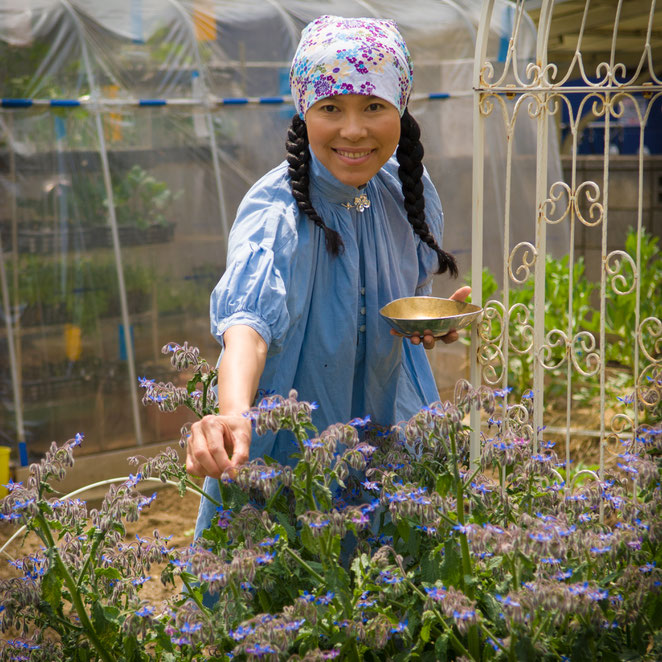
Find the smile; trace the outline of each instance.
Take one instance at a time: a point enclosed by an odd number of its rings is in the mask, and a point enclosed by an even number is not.
[[[365,157],[371,154],[372,150],[357,152],[350,152],[338,149],[333,150],[339,155],[345,158],[357,160]]]

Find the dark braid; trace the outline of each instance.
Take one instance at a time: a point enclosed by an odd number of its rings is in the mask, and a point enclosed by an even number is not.
[[[309,164],[310,156],[308,148],[308,140],[306,124],[298,115],[294,115],[288,131],[288,139],[286,145],[287,151],[288,173],[290,177],[292,194],[300,210],[305,214],[324,232],[326,247],[328,251],[337,256],[343,251],[344,245],[339,233],[328,227],[317,213],[310,200],[309,193]]]
[[[414,118],[409,113],[406,108],[401,120],[401,135],[396,154],[399,165],[398,174],[401,181],[405,208],[410,224],[418,236],[431,248],[437,253],[439,264],[439,274],[449,271],[453,277],[457,277],[458,271],[456,260],[452,255],[442,250],[438,245],[425,220],[425,207],[422,160],[424,151],[420,138],[420,129]]]

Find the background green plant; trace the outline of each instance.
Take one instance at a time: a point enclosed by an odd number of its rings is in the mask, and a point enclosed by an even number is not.
[[[84,330],[94,329],[98,319],[113,314],[119,310],[119,287],[116,264],[109,258],[103,260],[90,256],[62,261],[50,256],[24,255],[19,260],[19,287],[17,300],[13,302],[14,306],[28,306],[41,309],[47,319],[57,309],[65,315],[67,321],[77,324]],[[156,275],[153,267],[140,264],[124,264],[124,275],[129,303],[151,294]]]
[[[611,371],[608,386],[610,397],[623,396],[626,388],[633,389],[634,345],[636,338],[634,327],[636,299],[636,289],[624,294],[616,293],[608,280],[606,292],[605,323],[606,344],[604,365],[622,370]],[[643,229],[641,237],[640,321],[650,317],[660,319],[662,315],[662,260],[659,248],[659,238]],[[568,330],[568,309],[570,298],[569,257],[555,258],[547,254],[545,264],[545,330],[557,329]],[[600,318],[599,301],[600,283],[589,280],[586,276],[584,259],[580,256],[573,264],[572,313],[573,323],[572,332],[588,331],[596,338],[596,348],[599,344]],[[519,354],[511,351],[508,369],[508,385],[513,388],[515,398],[520,397],[532,383],[532,357],[530,352]],[[522,305],[529,312],[529,323],[533,324],[533,311],[535,288],[534,280],[531,276],[524,284],[509,289],[509,306]],[[590,377],[575,375],[573,397],[583,405],[588,405],[599,393],[599,374]],[[549,397],[565,395],[566,364],[561,369],[550,371],[545,388]],[[482,272],[483,300],[486,301],[498,295],[499,288],[496,277],[485,267]],[[637,253],[637,232],[630,228],[625,243],[625,251],[635,260]],[[634,282],[631,269],[624,263],[622,272],[630,284]],[[639,353],[639,371],[646,366],[645,356]],[[511,335],[518,335],[515,323],[510,330]],[[620,284],[620,290],[628,289]]]
[[[136,164],[121,177],[113,177],[113,194],[115,210],[118,223],[122,225],[134,225],[139,228],[143,229],[153,225],[165,225],[168,221],[166,213],[172,203],[181,195],[182,191],[173,193],[165,182],[158,179],[146,171],[140,165]],[[103,205],[107,207],[108,203],[106,198]]]

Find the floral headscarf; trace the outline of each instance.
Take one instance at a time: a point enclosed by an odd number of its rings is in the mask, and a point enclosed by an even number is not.
[[[391,103],[403,114],[409,98],[413,81],[413,69],[410,53],[394,21],[368,18],[347,18],[325,15],[308,24],[304,29],[290,69],[290,85],[296,108],[302,119],[309,108],[319,100],[334,95],[347,94],[374,95]]]

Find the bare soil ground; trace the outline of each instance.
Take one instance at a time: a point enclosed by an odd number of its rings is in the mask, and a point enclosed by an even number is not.
[[[161,536],[173,535],[167,546],[172,548],[189,546],[193,539],[193,531],[199,503],[199,495],[188,492],[184,497],[180,497],[176,488],[169,486],[157,488],[157,497],[148,508],[144,509],[138,521],[127,525],[126,542],[135,541],[137,533],[142,537],[151,537],[156,529]],[[172,587],[163,587],[160,581],[161,567],[152,565],[151,573],[152,579],[145,584],[140,592],[141,597],[156,605],[162,600],[174,593]],[[11,542],[5,551],[13,560],[39,551],[42,543],[34,533],[29,533],[27,537],[23,535]],[[0,560],[0,579],[15,576],[20,576],[20,572],[9,563],[10,558],[4,555]],[[3,522],[0,526],[0,546],[1,548],[17,528]],[[99,503],[90,502],[87,506],[94,507]]]

